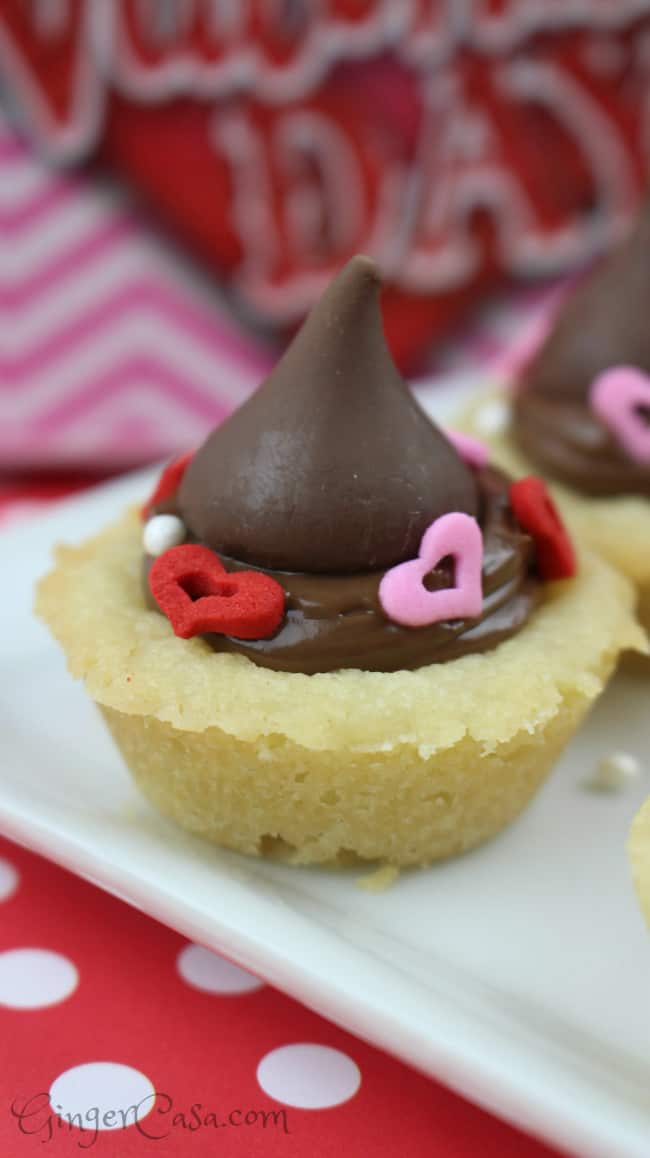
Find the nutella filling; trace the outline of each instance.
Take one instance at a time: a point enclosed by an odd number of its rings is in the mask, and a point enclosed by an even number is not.
[[[533,550],[531,539],[517,527],[508,503],[509,480],[499,471],[489,467],[476,474],[481,504],[480,522],[484,540],[482,613],[479,619],[441,622],[422,629],[405,628],[387,620],[377,598],[382,569],[351,574],[326,574],[268,571],[287,592],[286,617],[278,633],[267,639],[248,641],[212,634],[202,636],[215,651],[245,655],[258,665],[278,670],[311,674],[345,668],[386,671],[418,668],[432,663],[449,661],[470,653],[488,651],[521,629],[538,602],[542,585],[531,572]],[[453,567],[445,561],[430,574],[425,584],[432,590],[453,584]],[[220,555],[226,570],[267,570]],[[155,607],[147,582],[151,559],[145,558],[143,587],[149,607]],[[176,513],[174,500],[165,503],[165,511]]]

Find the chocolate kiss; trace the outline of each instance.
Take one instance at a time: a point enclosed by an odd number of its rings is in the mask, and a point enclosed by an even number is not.
[[[373,261],[358,255],[335,278],[259,391],[204,443],[187,468],[179,493],[180,514],[199,541],[225,555],[269,569],[308,572],[356,572],[385,567],[416,555],[424,532],[434,519],[453,510],[475,515],[479,502],[474,477],[447,440],[418,407],[393,363],[385,343],[379,306],[380,276]]]
[[[524,372],[523,384],[528,388],[544,395],[586,398],[595,377],[609,367],[632,364],[650,373],[650,329],[647,318],[650,301],[650,199],[644,207],[631,236],[601,263],[588,279],[560,309],[558,321],[544,344]]]

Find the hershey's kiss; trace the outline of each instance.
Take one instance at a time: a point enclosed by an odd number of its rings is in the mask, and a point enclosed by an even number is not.
[[[558,320],[547,339],[524,372],[523,381],[526,388],[545,395],[581,399],[587,398],[594,379],[609,367],[631,365],[650,373],[650,327],[647,321],[647,312],[650,301],[650,198],[646,203],[630,236],[603,260],[588,279],[560,309]]]
[[[188,466],[178,494],[180,515],[199,541],[225,555],[269,569],[308,572],[357,572],[386,567],[416,555],[423,533],[435,518],[455,510],[476,516],[479,503],[475,478],[452,446],[417,405],[393,363],[384,339],[379,302],[381,284],[377,266],[368,257],[356,256],[339,272],[259,391],[205,441]]]

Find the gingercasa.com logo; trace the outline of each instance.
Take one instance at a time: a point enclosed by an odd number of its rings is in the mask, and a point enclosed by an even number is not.
[[[26,1097],[15,1097],[11,1105],[11,1114],[21,1135],[38,1137],[43,1144],[53,1142],[64,1134],[78,1133],[77,1145],[82,1149],[90,1149],[96,1142],[100,1132],[134,1127],[141,1136],[151,1142],[161,1141],[177,1131],[183,1131],[190,1135],[228,1129],[278,1129],[288,1136],[290,1132],[286,1109],[273,1110],[250,1108],[234,1108],[226,1112],[220,1112],[198,1101],[189,1106],[177,1107],[172,1097],[161,1091],[154,1091],[139,1101],[125,1108],[106,1109],[95,1106],[73,1111],[64,1109],[60,1104],[52,1104],[48,1093],[42,1092]]]

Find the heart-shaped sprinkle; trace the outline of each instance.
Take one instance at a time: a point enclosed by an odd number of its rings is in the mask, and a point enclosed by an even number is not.
[[[186,537],[186,528],[184,523],[178,516],[170,514],[153,515],[146,523],[143,532],[143,548],[146,554],[152,557],[156,557],[173,547],[182,544]]]
[[[538,573],[541,577],[548,580],[554,580],[572,577],[576,574],[577,564],[575,552],[571,539],[545,484],[539,477],[531,476],[520,479],[511,485],[509,495],[511,508],[521,528],[531,536],[535,544]]]
[[[634,366],[617,366],[606,371],[595,379],[590,390],[590,402],[592,409],[621,445],[633,461],[643,466],[650,465],[650,377]]]
[[[186,469],[195,452],[191,451],[171,462],[163,471],[153,492],[141,509],[141,518],[146,521],[150,516],[153,509],[160,503],[175,494],[180,484]]]
[[[241,639],[256,639],[267,638],[275,633],[283,620],[285,609],[285,591],[271,576],[255,571],[227,572],[218,556],[206,547],[194,544],[186,544],[172,548],[154,560],[149,573],[149,586],[155,602],[169,620],[176,635],[186,639],[206,633],[224,634]]]
[[[448,440],[455,448],[459,455],[467,465],[476,469],[482,469],[489,464],[489,449],[483,442],[471,436],[456,431],[446,430],[445,433]]]
[[[379,600],[387,617],[400,625],[410,627],[422,627],[446,620],[479,617],[482,609],[482,589],[481,578],[483,551],[481,530],[476,520],[464,513],[453,512],[437,519],[428,527],[421,541],[418,558],[397,565],[384,574],[379,587]],[[453,587],[431,591],[424,586],[424,579],[444,559],[451,556],[455,563],[455,579]]]

